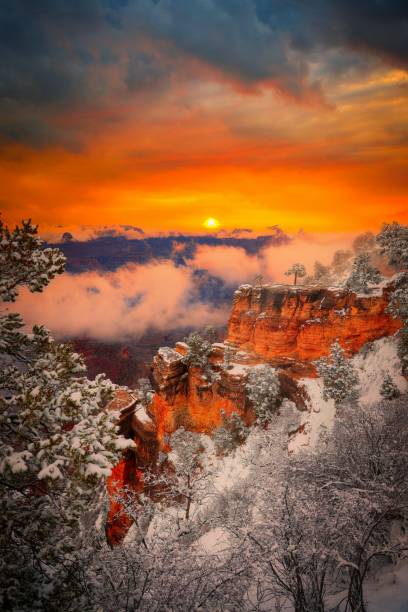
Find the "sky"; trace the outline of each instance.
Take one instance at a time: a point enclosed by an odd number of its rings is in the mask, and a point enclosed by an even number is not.
[[[408,71],[408,2],[401,0],[103,0],[1,0],[0,11],[0,207],[10,224],[30,216],[42,228],[128,224],[149,232],[200,232],[205,218],[216,217],[222,229],[249,228],[257,232],[276,224],[289,234],[301,230],[315,233],[377,231],[384,220],[408,223]]]

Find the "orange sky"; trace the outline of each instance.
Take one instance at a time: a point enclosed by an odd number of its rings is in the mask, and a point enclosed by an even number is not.
[[[29,216],[43,228],[59,225],[127,223],[141,227],[146,231],[198,231],[205,217],[215,216],[225,228],[250,228],[259,231],[268,226],[278,224],[288,233],[302,229],[314,232],[377,230],[383,221],[408,222],[407,172],[408,72],[402,67],[376,61],[370,69],[350,71],[337,78],[326,71],[317,89],[298,97],[291,95],[271,79],[247,87],[226,73],[184,54],[165,86],[125,91],[121,79],[121,64],[107,67],[104,76],[110,83],[109,92],[96,102],[87,100],[77,106],[47,109],[53,127],[68,135],[66,139],[45,141],[38,145],[2,136],[0,155],[0,177],[2,208],[6,221],[16,222]],[[308,76],[319,69],[311,61]],[[155,48],[147,39],[143,46]]]

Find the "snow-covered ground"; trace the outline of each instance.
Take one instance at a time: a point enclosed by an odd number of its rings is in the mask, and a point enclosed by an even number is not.
[[[237,487],[244,486],[251,472],[251,459],[257,456],[257,450],[265,447],[265,432],[257,428],[253,428],[246,442],[226,456],[217,456],[212,439],[205,435],[201,436],[202,445],[205,450],[202,456],[205,471],[209,474],[205,493],[198,504],[194,502],[191,508],[191,515],[211,515],[214,500],[221,494],[225,494]],[[361,392],[360,401],[363,407],[381,400],[380,389],[385,376],[388,373],[401,392],[407,391],[408,385],[400,373],[400,364],[397,353],[397,341],[394,336],[376,341],[352,358],[351,362],[358,374]],[[285,403],[280,409],[282,422],[285,418],[291,432],[301,424],[300,432],[289,438],[288,449],[289,455],[304,450],[315,448],[322,432],[331,428],[335,417],[335,406],[333,400],[325,401],[322,396],[323,384],[322,379],[305,379],[301,381],[305,388],[309,397],[307,411],[300,413],[296,410],[291,424],[291,402]],[[376,575],[368,579],[365,588],[368,612],[408,612],[408,561],[402,561],[397,567],[390,566],[382,569]],[[225,530],[209,521],[193,545],[210,555],[222,556],[229,548],[230,536]],[[147,541],[161,530],[161,525],[165,526],[170,521],[183,527],[183,512],[174,507],[167,507],[156,513],[151,522],[146,535]],[[250,367],[240,364],[232,364],[231,370],[234,375],[241,376],[247,373]],[[138,536],[137,528],[133,527],[126,538],[126,543]],[[283,607],[285,611],[292,612],[291,607]],[[271,607],[265,609],[275,610],[274,604],[270,603]],[[341,598],[341,594],[336,594],[336,602]],[[256,503],[254,499],[254,512],[256,512]]]
[[[381,400],[380,390],[384,377],[388,374],[401,392],[407,392],[408,384],[406,380],[401,374],[401,367],[397,352],[397,338],[393,336],[378,340],[365,347],[350,360],[358,375],[360,388],[360,403],[364,406],[375,404]],[[290,438],[289,445],[289,452],[294,453],[306,447],[314,447],[323,431],[331,428],[333,424],[335,415],[335,406],[333,400],[323,400],[323,383],[320,378],[314,379],[306,378],[301,380],[310,399],[308,403],[308,411],[302,414],[301,419],[302,430]]]
[[[408,385],[407,381],[401,374],[401,365],[397,353],[397,340],[395,336],[381,339],[373,342],[369,350],[362,349],[352,360],[353,364],[356,369],[359,376],[360,384],[360,402],[364,405],[369,405],[377,402],[381,400],[380,389],[385,376],[388,373],[401,392],[407,391]]]

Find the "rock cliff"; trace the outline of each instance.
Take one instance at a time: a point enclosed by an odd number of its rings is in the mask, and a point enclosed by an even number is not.
[[[386,311],[390,288],[385,286],[380,293],[370,296],[360,296],[345,289],[323,289],[281,285],[254,287],[243,284],[235,293],[233,306],[228,325],[227,341],[243,349],[254,353],[266,360],[285,365],[290,358],[302,362],[309,362],[329,353],[331,344],[337,339],[349,355],[357,352],[366,343],[394,333],[400,328],[401,323],[390,316]]]
[[[129,528],[130,521],[117,499],[117,493],[124,485],[137,492],[145,489],[143,482],[143,472],[146,467],[154,468],[160,450],[166,450],[166,436],[182,426],[195,432],[210,433],[221,424],[222,410],[228,415],[237,412],[248,426],[254,422],[254,414],[246,394],[246,381],[250,369],[266,362],[277,368],[280,382],[281,399],[288,398],[294,402],[299,410],[308,410],[307,395],[299,378],[316,376],[312,360],[328,354],[332,343],[337,339],[349,355],[358,351],[365,343],[395,333],[402,324],[386,312],[389,288],[385,286],[380,293],[366,297],[341,289],[324,289],[284,286],[270,286],[254,287],[243,284],[235,293],[226,341],[213,344],[206,368],[188,367],[184,358],[188,351],[188,345],[179,341],[174,348],[162,347],[153,359],[152,378],[156,391],[148,410],[141,413],[131,395],[125,393],[112,404],[112,408],[121,409],[120,428],[122,433],[134,439],[137,445],[136,451],[128,452],[115,469],[108,483],[111,505],[107,523],[108,538],[112,545],[121,540]],[[224,356],[227,345],[231,362],[225,367]]]

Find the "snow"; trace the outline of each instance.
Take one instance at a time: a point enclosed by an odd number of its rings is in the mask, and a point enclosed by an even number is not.
[[[1,462],[0,467],[0,472],[2,473],[7,465],[13,474],[20,473],[26,471],[28,468],[26,462],[28,460],[33,456],[31,452],[27,451],[22,451],[20,452],[15,452],[5,457],[5,459]]]
[[[360,403],[365,406],[378,402],[382,399],[380,393],[380,388],[387,373],[402,393],[408,390],[408,383],[401,374],[401,367],[397,352],[397,339],[395,336],[381,339],[373,342],[371,348],[367,351],[363,349],[352,360],[359,377],[361,391],[360,398]]]
[[[313,379],[305,378],[300,381],[306,390],[307,394],[310,399],[307,402],[308,412],[302,413],[300,425],[303,430],[290,438],[288,445],[288,451],[291,453],[296,453],[304,447],[314,448],[317,444],[320,436],[325,430],[330,430],[333,426],[335,415],[335,404],[333,399],[324,400],[322,395],[323,391],[323,382],[321,378]]]
[[[115,446],[116,450],[123,450],[129,448],[135,447],[136,445],[134,441],[130,439],[127,439],[122,436],[116,438],[115,442]]]
[[[215,348],[223,350],[225,349],[227,345],[223,343],[219,342],[217,342],[212,344],[212,346]]]
[[[111,473],[111,468],[109,467],[102,467],[96,464],[92,463],[91,463],[87,465],[85,472],[85,476],[90,476],[95,475],[101,477],[108,477]]]
[[[60,463],[60,461],[56,461],[55,463],[48,465],[44,466],[40,471],[38,474],[38,479],[43,480],[41,479],[50,478],[54,480],[63,477],[61,472],[58,467],[58,463]]]
[[[229,455],[219,459],[217,472],[214,479],[213,484],[214,488],[219,492],[225,492],[225,491],[233,488],[237,483],[245,480],[249,473],[249,468],[245,461],[247,450],[247,444],[244,444]]]
[[[401,373],[401,367],[397,352],[397,337],[388,337],[373,342],[368,350],[364,348],[350,360],[358,373],[361,394],[359,400],[361,405],[366,406],[377,403],[382,400],[379,390],[387,373],[402,393],[408,391],[408,383]],[[302,413],[300,425],[302,430],[291,437],[288,446],[289,453],[295,453],[306,447],[314,448],[318,442],[320,434],[326,430],[330,430],[333,425],[335,416],[335,404],[333,400],[325,401],[322,396],[323,388],[323,382],[321,378],[314,379],[304,378],[300,382],[305,388],[310,399],[307,401],[308,411]]]
[[[158,350],[158,354],[166,364],[170,364],[175,362],[180,361],[183,359],[182,355],[173,349],[169,347],[160,347]]]
[[[240,364],[235,363],[231,363],[229,367],[228,368],[228,374],[235,377],[242,377],[247,375],[248,370],[248,366]]]
[[[70,400],[75,403],[79,403],[82,399],[82,393],[79,391],[75,391],[70,394]]]
[[[208,531],[197,540],[197,545],[210,554],[221,554],[228,548],[229,544],[229,540],[228,533],[223,529],[218,527]]]
[[[135,409],[135,414],[137,418],[141,423],[148,424],[152,424],[152,420],[150,416],[148,414],[143,404],[137,404],[136,411]]]

